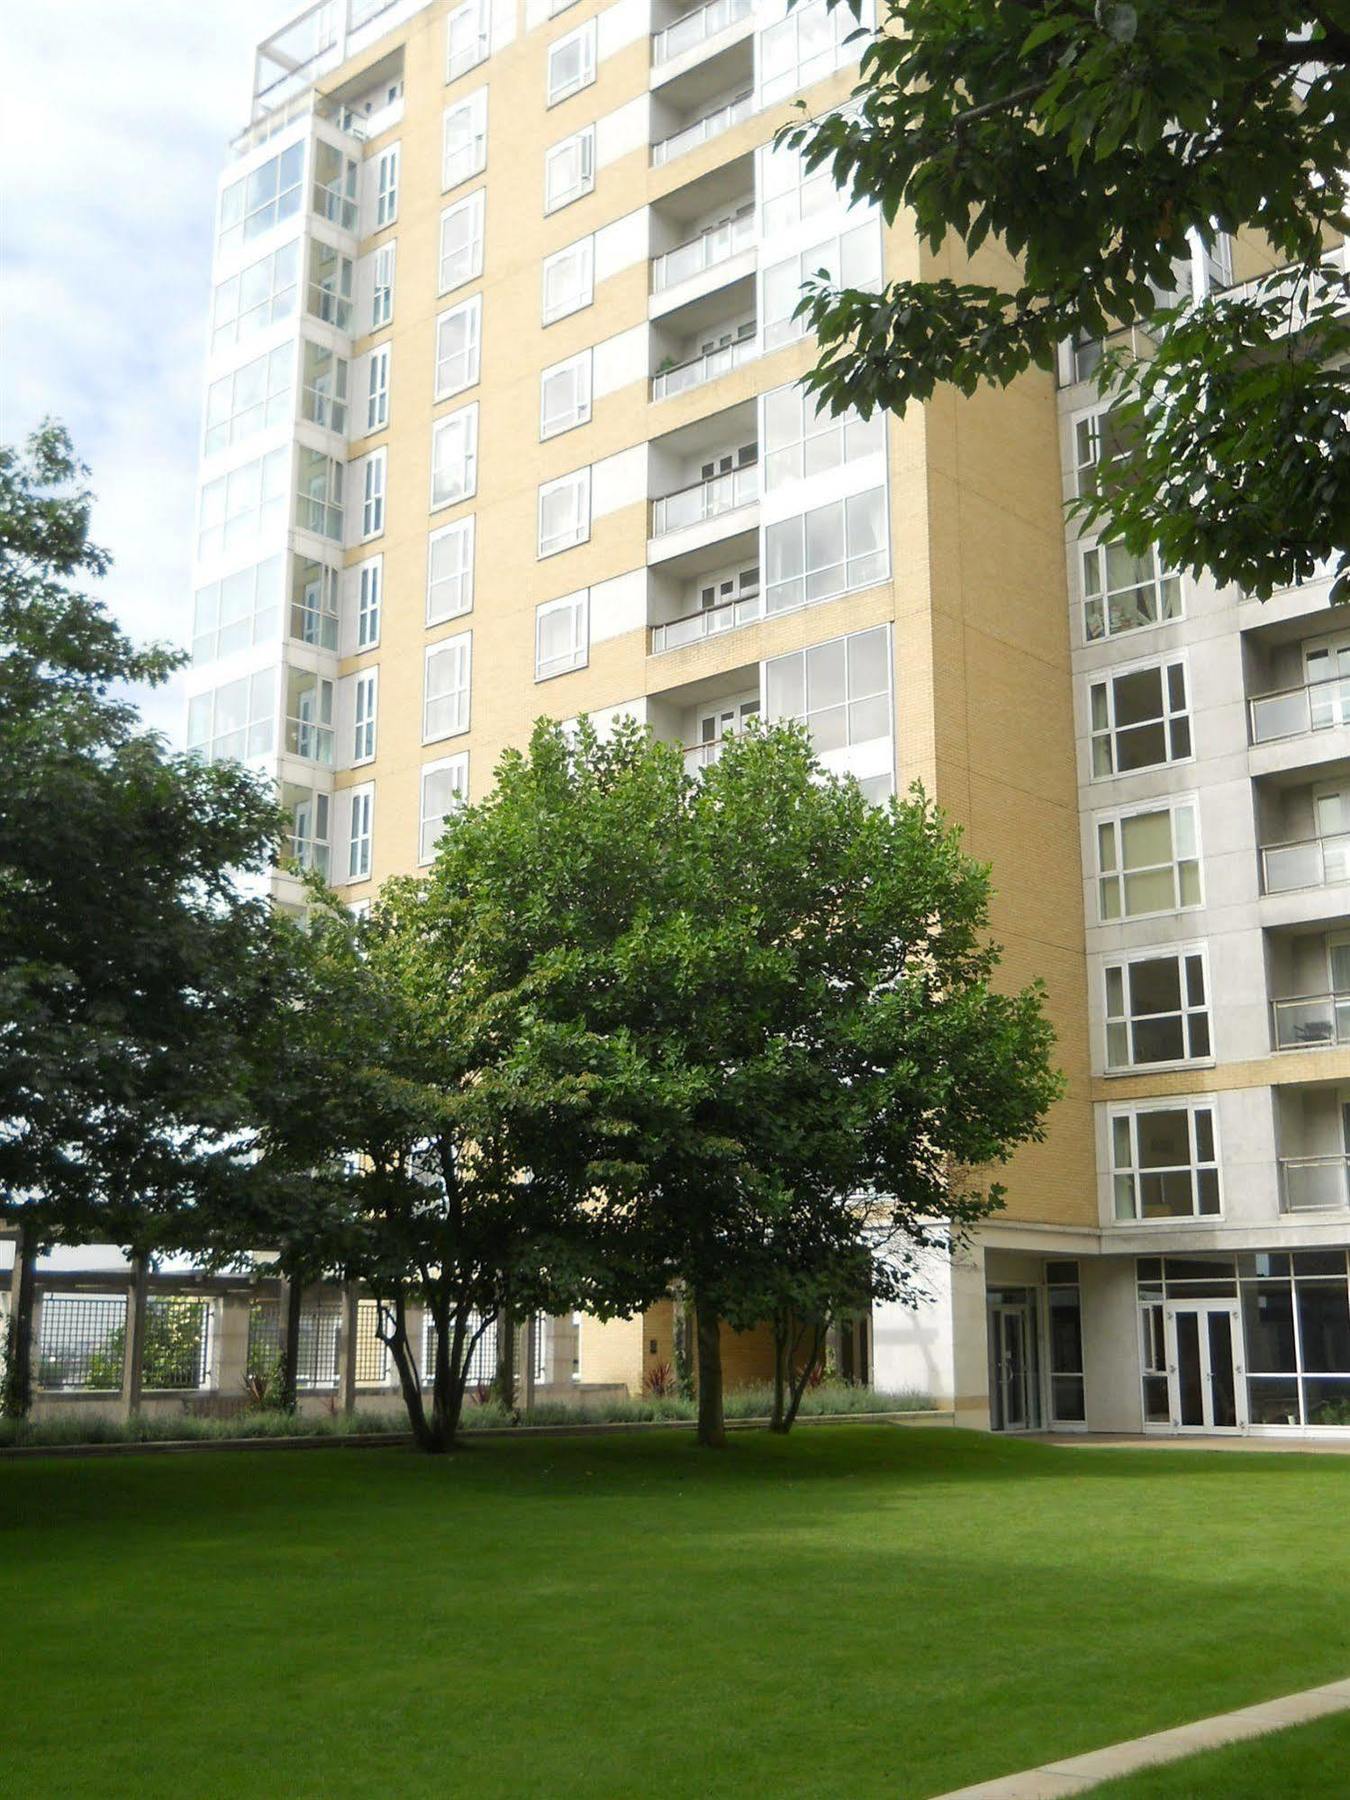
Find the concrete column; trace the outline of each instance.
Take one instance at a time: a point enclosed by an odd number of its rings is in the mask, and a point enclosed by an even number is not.
[[[1087,1423],[1091,1431],[1134,1433],[1142,1431],[1142,1403],[1139,1360],[1140,1346],[1134,1258],[1127,1257],[1083,1257],[1079,1262]]]
[[[341,1387],[343,1412],[349,1417],[355,1412],[357,1355],[358,1285],[348,1282],[343,1291],[343,1349],[341,1365]]]
[[[951,1274],[952,1335],[956,1424],[981,1431],[990,1429],[988,1338],[985,1259],[984,1246],[977,1240],[958,1249],[952,1259]]]
[[[216,1389],[221,1395],[244,1399],[248,1369],[248,1344],[251,1295],[248,1291],[223,1293],[218,1302],[215,1362]]]
[[[143,1353],[149,1270],[148,1259],[141,1253],[132,1258],[132,1270],[128,1288],[124,1342],[123,1399],[126,1415],[132,1419],[140,1413],[143,1379]]]
[[[537,1349],[538,1313],[531,1307],[525,1326],[525,1350],[523,1388],[524,1410],[527,1416],[532,1412],[535,1398],[535,1365]]]

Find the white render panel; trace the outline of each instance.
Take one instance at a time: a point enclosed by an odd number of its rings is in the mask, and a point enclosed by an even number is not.
[[[646,623],[647,579],[645,569],[637,569],[595,585],[590,589],[590,639],[593,644],[636,630],[644,629]]]
[[[646,500],[648,488],[648,446],[644,442],[604,459],[592,465],[591,500],[591,514],[592,520]]]
[[[647,325],[640,325],[602,341],[593,347],[592,394],[597,398],[648,378],[649,334]]]
[[[594,278],[597,283],[647,259],[650,227],[648,209],[644,206],[603,226],[594,235]]]
[[[651,136],[650,101],[648,95],[643,94],[598,119],[595,127],[597,168],[602,168],[649,144]]]
[[[646,38],[649,34],[651,13],[650,0],[617,0],[617,4],[608,7],[598,15],[598,40],[597,59],[602,60],[615,54],[631,43]]]
[[[490,23],[489,56],[506,47],[515,40],[517,33],[517,10],[515,0],[491,0]],[[527,4],[526,29],[531,29],[530,11]]]

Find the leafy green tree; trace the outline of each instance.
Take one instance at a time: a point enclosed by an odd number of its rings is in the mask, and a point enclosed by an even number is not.
[[[787,138],[856,195],[876,197],[888,222],[904,210],[927,249],[975,252],[993,238],[1015,259],[901,278],[872,293],[814,283],[800,309],[819,338],[821,359],[806,381],[833,408],[904,410],[948,382],[964,393],[1051,365],[1058,343],[1104,339],[1115,327],[1144,326],[1140,362],[1129,347],[1102,365],[1102,388],[1127,389],[1140,451],[1131,474],[1090,498],[1085,513],[1138,554],[1156,542],[1170,565],[1238,583],[1259,597],[1340,563],[1335,598],[1350,597],[1350,426],[1347,421],[1350,277],[1323,264],[1327,243],[1346,226],[1346,175],[1350,165],[1350,18],[1343,3],[1281,0],[890,0],[863,54],[856,109],[787,128]],[[1176,307],[1177,266],[1222,234],[1250,233],[1289,272],[1262,277],[1241,293]]]
[[[0,1222],[22,1228],[23,1278],[6,1360],[6,1407],[21,1414],[30,1405],[32,1260],[51,1241],[120,1243],[142,1253],[190,1239],[196,1209],[233,1193],[241,1176],[242,1064],[238,1048],[265,1001],[264,908],[241,897],[236,876],[265,867],[276,835],[275,803],[244,770],[169,755],[160,739],[142,730],[127,684],[163,682],[181,659],[165,649],[137,650],[82,584],[105,573],[108,558],[89,539],[90,496],[65,431],[49,423],[21,450],[0,448],[0,1085]]]

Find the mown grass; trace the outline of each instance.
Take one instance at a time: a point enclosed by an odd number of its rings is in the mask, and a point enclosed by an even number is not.
[[[1105,1783],[1091,1790],[1093,1800],[1337,1800],[1350,1791],[1350,1712],[1344,1712],[1310,1724],[1288,1728],[1262,1738],[1232,1745]]]
[[[11,1710],[0,1792],[40,1796],[399,1795],[650,1797],[879,1795],[911,1800],[1350,1674],[1350,1561],[1342,1553],[1350,1464],[1339,1457],[1061,1449],[950,1430],[862,1425],[734,1435],[725,1453],[701,1452],[686,1434],[482,1440],[448,1459],[403,1450],[29,1461],[0,1464],[0,1588]]]

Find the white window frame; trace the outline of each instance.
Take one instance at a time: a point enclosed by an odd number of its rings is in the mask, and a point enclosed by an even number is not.
[[[1091,822],[1098,922],[1103,925],[1116,925],[1145,918],[1171,916],[1179,912],[1196,910],[1205,904],[1199,800],[1195,794],[1168,796],[1093,815]],[[1143,865],[1127,872],[1123,866],[1124,826],[1133,819],[1167,814],[1171,841],[1170,863]],[[1124,908],[1126,879],[1157,873],[1165,868],[1171,868],[1174,905],[1130,912]],[[1182,899],[1183,866],[1194,863],[1196,898],[1189,900]],[[1189,813],[1191,844],[1183,855],[1179,849],[1177,819]],[[1109,833],[1112,849],[1112,868],[1103,865],[1103,835]],[[1118,901],[1118,910],[1110,911],[1105,903],[1108,886],[1114,888]]]
[[[555,437],[589,422],[592,416],[593,394],[593,353],[590,347],[544,369],[540,377],[540,441]],[[572,404],[566,412],[549,413],[549,387],[565,376],[572,376]]]
[[[389,420],[389,400],[391,345],[386,343],[370,352],[368,365],[366,432],[370,434],[385,428]]]
[[[471,727],[472,632],[464,632],[439,640],[426,648],[424,659],[422,738],[424,744],[462,735]],[[431,690],[431,673],[433,665],[440,661],[449,661],[453,670],[457,663],[462,671],[462,680],[458,686],[434,695]],[[432,725],[431,713],[434,704],[447,701],[454,699],[454,720],[444,728]]]
[[[1148,580],[1113,589],[1108,578],[1108,558],[1111,550],[1123,547],[1104,539],[1080,541],[1075,555],[1082,605],[1081,620],[1084,643],[1091,644],[1110,641],[1144,630],[1152,630],[1185,617],[1185,592],[1181,575],[1165,570],[1156,546],[1145,553],[1152,567]],[[1112,597],[1136,593],[1146,587],[1151,590],[1156,616],[1113,628]],[[1094,632],[1090,620],[1094,610],[1099,616],[1099,627]],[[1094,558],[1097,573],[1094,578],[1088,573]],[[1094,591],[1090,583],[1095,579],[1098,584]]]
[[[202,454],[208,458],[246,440],[258,431],[289,422],[294,415],[295,351],[292,343],[285,343],[242,364],[210,384],[207,391]],[[250,398],[249,381],[262,383]]]
[[[307,273],[302,268],[302,241],[297,239],[260,258],[216,285],[212,298],[211,347],[213,351],[245,341],[254,334],[292,315],[299,304],[302,277]],[[265,296],[244,308],[245,279],[266,266],[268,287]]]
[[[446,192],[483,171],[487,160],[487,122],[488,88],[481,86],[457,98],[444,108],[442,120],[442,191]],[[463,140],[451,145],[452,124],[458,130],[462,124]]]
[[[383,557],[379,555],[368,559],[356,566],[356,616],[355,647],[358,652],[373,648],[379,644],[381,628]]]
[[[596,156],[595,127],[592,123],[556,143],[545,152],[544,212],[548,216],[594,191],[596,179]],[[559,187],[554,182],[563,180],[558,171],[565,171],[574,158],[577,171]]]
[[[436,511],[448,506],[460,504],[474,497],[477,491],[479,403],[475,401],[435,421],[432,430],[430,510]],[[438,482],[444,476],[443,461],[446,455],[445,446],[457,438],[461,441],[458,456],[460,476],[456,492],[438,495]]]
[[[592,305],[594,298],[594,236],[588,236],[568,245],[543,260],[541,275],[541,315],[543,324],[547,325]],[[556,272],[569,263],[574,263],[576,268],[576,298],[549,301],[550,283]]]
[[[1193,1225],[1197,1220],[1220,1221],[1225,1215],[1217,1101],[1212,1096],[1200,1099],[1156,1098],[1110,1109],[1108,1116],[1108,1162],[1111,1193],[1111,1217],[1114,1224],[1121,1227]],[[1143,1113],[1179,1112],[1187,1116],[1189,1159],[1186,1164],[1156,1165],[1146,1172],[1139,1162],[1138,1121]],[[1191,1181],[1192,1211],[1145,1217],[1141,1207],[1140,1182],[1145,1173],[1178,1173],[1185,1169]],[[1217,1210],[1199,1210],[1200,1173],[1212,1171]],[[1197,1114],[1207,1114],[1213,1157],[1198,1156]],[[1121,1124],[1127,1127],[1130,1160],[1123,1162],[1118,1159],[1118,1128]],[[1129,1182],[1131,1211],[1121,1211],[1121,1195],[1122,1183]]]
[[[353,678],[353,698],[351,766],[356,767],[374,760],[376,749],[378,702],[378,668],[358,672]]]
[[[486,61],[490,53],[490,28],[491,12],[489,0],[467,0],[464,4],[450,12],[446,19],[446,53],[445,79],[448,84]],[[457,35],[462,41],[456,46]]]
[[[575,30],[559,37],[549,46],[547,60],[546,101],[548,108],[556,105],[595,82],[597,75],[598,32],[596,19],[592,18]],[[559,72],[559,65],[569,59],[568,55],[574,48],[576,52],[576,73]]]
[[[884,247],[880,214],[875,212],[853,225],[845,223],[811,246],[770,263],[766,260],[767,244],[761,247],[761,272],[759,282],[758,315],[765,352],[799,340],[807,331],[806,320],[792,316],[807,279],[823,269],[834,282],[865,290],[879,289],[884,275]],[[791,265],[794,306],[781,318],[770,313],[770,283]],[[860,274],[857,268],[844,265],[860,255],[865,248],[870,266]]]
[[[1209,1065],[1214,1062],[1213,1033],[1213,1000],[1206,944],[1196,941],[1178,944],[1164,944],[1107,955],[1102,964],[1104,1071],[1113,1077],[1188,1065]],[[1175,1011],[1157,1014],[1131,1012],[1129,994],[1130,971],[1135,965],[1167,961],[1177,963],[1179,1004]],[[1134,1055],[1134,1034],[1139,1022],[1157,1018],[1179,1018],[1185,1051],[1180,1057],[1144,1059]],[[1112,1026],[1121,1027],[1128,1053],[1124,1061],[1112,1056]],[[1192,999],[1190,961],[1198,962],[1203,997],[1199,1004]],[[1208,1048],[1197,1050],[1191,1048],[1193,1032],[1202,1016]],[[1118,1010],[1112,995],[1113,985],[1121,990]]]
[[[401,146],[396,143],[382,151],[377,158],[375,178],[375,209],[374,230],[379,231],[394,223],[398,216]]]
[[[387,478],[387,448],[382,447],[364,458],[361,527],[361,542],[368,541],[383,534],[385,527],[385,513]]]
[[[348,881],[353,883],[369,879],[372,871],[373,859],[373,843],[374,783],[367,782],[350,788],[348,844]]]
[[[775,615],[826,602],[845,593],[861,591],[886,581],[891,574],[889,496],[884,483],[847,493],[839,498],[765,524],[761,531],[761,572],[766,614]],[[810,564],[812,524],[834,509],[841,511],[843,562]],[[864,502],[874,502],[878,495],[882,530],[882,543],[878,550],[850,547],[850,509],[861,511]],[[800,554],[800,572],[775,580],[771,564],[771,546],[776,533],[786,537],[788,528],[796,527]],[[824,577],[833,569],[839,569],[841,584],[815,592],[810,591],[814,583],[818,589]],[[800,591],[799,597],[777,600],[776,595],[796,585]],[[880,569],[869,566],[877,556],[881,559]]]
[[[387,243],[374,252],[372,264],[371,331],[382,329],[392,321],[396,259],[396,243]]]
[[[459,805],[467,804],[469,788],[469,752],[463,751],[451,756],[437,759],[421,766],[419,780],[419,819],[418,866],[426,866],[434,860],[438,841],[449,811],[432,814],[427,812],[427,790],[429,777],[450,773],[452,780],[454,801]],[[435,835],[428,841],[428,827],[435,824]]]
[[[439,403],[478,384],[481,367],[481,339],[482,295],[476,294],[437,315],[435,345],[434,400]],[[462,348],[449,353],[443,349],[442,336],[450,322],[464,320],[464,342]],[[453,366],[457,363],[463,366],[456,370]]]
[[[587,666],[589,658],[589,589],[582,589],[538,605],[535,617],[535,682],[542,682]],[[565,612],[571,616],[571,648],[561,656],[554,656],[546,664],[542,654],[542,639],[545,622]]]
[[[854,406],[832,416],[825,404],[794,383],[764,393],[760,411],[760,448],[765,492],[832,472],[840,467],[885,453],[885,414],[877,409],[869,420],[863,420]],[[791,432],[776,437],[780,414],[791,414]]]
[[[1165,767],[1179,766],[1194,761],[1194,721],[1187,659],[1181,654],[1106,667],[1090,675],[1087,680],[1088,751],[1090,776],[1093,781],[1115,780]],[[1116,684],[1124,679],[1156,671],[1159,676],[1162,712],[1155,717],[1119,725],[1116,716],[1117,703]],[[1120,734],[1162,726],[1166,753],[1160,761],[1139,764],[1127,769],[1120,769]],[[1097,724],[1095,697],[1102,690],[1105,724]],[[1180,707],[1174,704],[1174,671],[1179,671],[1182,700]],[[1110,767],[1098,770],[1098,746],[1103,744]],[[1187,747],[1181,754],[1172,754],[1174,739],[1182,733]]]
[[[542,559],[588,541],[591,530],[591,468],[587,466],[540,485],[538,492],[538,557]],[[545,539],[544,516],[546,499],[568,488],[574,489],[576,497],[573,508],[575,523],[566,533]]]
[[[428,534],[428,547],[426,609],[426,624],[430,627],[467,614],[473,605],[475,542],[475,518],[471,514]],[[458,557],[458,567],[452,576],[444,575],[437,579],[433,577],[436,546],[444,542],[454,543]],[[437,590],[454,581],[457,585],[458,604],[441,611],[437,604]]]
[[[485,189],[479,188],[443,210],[439,222],[438,257],[438,292],[444,294],[482,276],[484,262],[484,235]],[[467,250],[468,260],[464,271],[447,280],[446,229],[450,221],[461,215],[467,216],[469,223]]]

